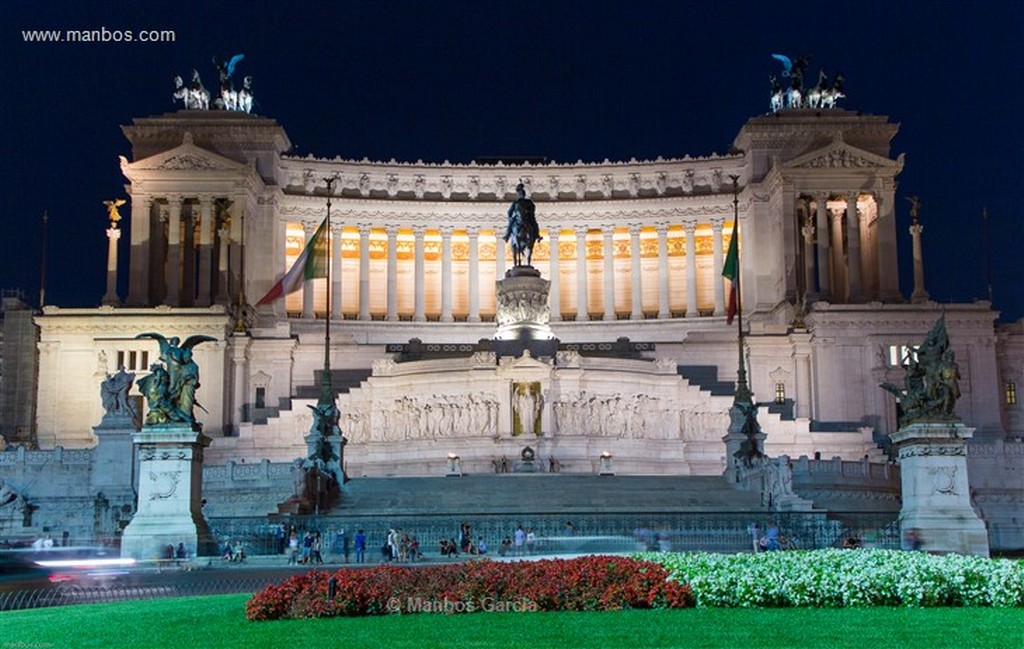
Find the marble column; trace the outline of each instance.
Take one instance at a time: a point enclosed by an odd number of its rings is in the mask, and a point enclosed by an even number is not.
[[[654,228],[657,233],[657,317],[664,319],[672,316],[672,304],[669,300],[669,221],[661,221],[654,224]]]
[[[614,225],[607,224],[601,226],[603,238],[603,278],[604,300],[604,311],[603,320],[608,321],[616,321],[614,286]]]
[[[199,281],[197,301],[197,306],[209,306],[211,302],[211,287],[213,275],[212,262],[212,252],[214,229],[215,224],[212,206],[212,197],[208,195],[200,196],[200,221],[199,262]]]
[[[308,279],[303,282],[302,319],[314,319],[314,279]],[[304,249],[308,246],[317,229],[317,224],[305,221],[302,225],[305,237]]]
[[[165,266],[165,298],[164,303],[169,306],[180,306],[181,270],[181,222],[182,200],[180,196],[173,195],[168,197],[169,206],[168,221],[167,252]]]
[[[924,229],[923,225],[915,221],[910,227],[909,231],[912,237],[913,272],[914,278],[914,288],[911,297],[911,301],[915,303],[922,303],[929,301],[929,295],[925,288],[924,281],[923,258],[923,254],[921,242],[921,235]]]
[[[549,229],[547,234],[549,243],[550,256],[549,257],[549,279],[550,283],[549,292],[549,305],[550,311],[549,322],[556,322],[561,321],[560,302],[560,275],[559,242],[560,228],[556,226]]]
[[[495,238],[495,263],[496,273],[495,275],[497,282],[504,278],[506,267],[506,243],[502,238],[501,233],[501,229],[496,227],[494,230]]]
[[[399,321],[398,308],[398,286],[397,243],[398,226],[394,225],[390,225],[385,227],[387,235],[387,265],[386,296],[387,306],[386,321],[395,322]]]
[[[112,220],[110,227],[106,230],[108,241],[107,276],[106,291],[101,303],[106,306],[118,306],[120,302],[117,292],[117,287],[118,243],[122,232],[118,229]]]
[[[833,269],[833,297],[840,302],[845,302],[849,296],[846,274],[846,265],[844,261],[843,236],[843,210],[830,210],[831,222]]]
[[[452,312],[452,241],[453,227],[448,225],[439,227],[442,240],[441,297],[441,322],[453,322],[454,318]]]
[[[847,264],[849,293],[848,302],[854,303],[863,301],[863,279],[861,271],[862,265],[861,252],[860,219],[857,207],[859,192],[852,192],[847,195],[847,231],[848,259]]]
[[[809,302],[817,299],[818,291],[813,260],[814,250],[814,241],[815,229],[808,214],[806,222],[801,226],[801,233],[803,237],[804,247],[804,264],[805,300]]]
[[[725,218],[717,217],[711,220],[711,225],[713,233],[713,273],[712,277],[714,289],[714,316],[721,316],[726,314],[724,279],[722,275],[724,263],[723,248],[723,234]]]
[[[896,229],[894,188],[892,190],[893,181],[888,180],[882,185],[886,188],[874,198],[878,204],[878,219],[876,226],[877,257],[879,286],[879,300],[885,302],[902,302],[902,296],[899,286],[899,278]]]
[[[140,194],[133,194],[131,201],[131,216],[130,239],[131,247],[129,255],[129,291],[127,302],[128,306],[144,306],[149,304],[149,288],[151,256],[150,221],[151,217],[152,201],[150,197]]]
[[[468,322],[481,322],[479,310],[479,238],[480,228],[477,226],[466,227],[469,244],[468,308],[469,312],[467,318]]]
[[[631,276],[631,320],[640,320],[644,319],[642,299],[642,274],[640,241],[641,223],[629,224],[630,242]]]
[[[827,206],[827,193],[821,191],[815,196],[817,203],[817,210],[816,227],[818,235],[817,254],[818,288],[818,298],[824,301],[831,300],[833,296],[831,288],[832,284],[832,254],[830,249],[829,228]]]
[[[586,252],[586,237],[588,230],[588,226],[575,226],[574,231],[576,238],[577,283],[577,308],[576,321],[585,321],[589,320],[587,299],[587,275]]]
[[[699,316],[697,297],[697,269],[695,237],[697,222],[691,220],[683,222],[686,238],[687,282],[687,306],[686,317],[690,318]]]
[[[215,301],[219,304],[224,304],[230,301],[228,290],[228,253],[230,237],[230,231],[226,224],[222,224],[217,232],[218,238],[218,281]]]
[[[363,321],[367,321],[371,320],[370,308],[370,268],[369,245],[369,237],[371,230],[371,224],[359,224],[358,228],[360,236],[360,260],[359,283],[359,320]]]
[[[414,315],[413,320],[416,322],[426,322],[425,307],[425,254],[424,245],[425,227],[421,226],[414,226],[413,230],[414,238]]]
[[[339,224],[331,223],[331,232],[332,267],[331,278],[331,318],[337,320],[343,319],[342,300],[342,245],[343,225]]]

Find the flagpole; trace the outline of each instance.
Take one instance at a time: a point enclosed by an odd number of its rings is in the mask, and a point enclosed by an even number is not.
[[[737,255],[736,274],[733,280],[735,284],[738,339],[738,360],[737,385],[734,402],[752,404],[752,396],[748,386],[744,359],[742,301],[741,278],[741,270],[742,266],[739,260],[739,247],[737,244],[736,249]],[[738,195],[738,175],[729,175],[733,182],[733,192],[734,220],[733,237],[739,237],[740,223],[738,213],[738,206],[739,202]]]
[[[326,178],[327,190],[327,211],[325,225],[324,240],[328,242],[325,262],[326,270],[326,288],[325,343],[323,376],[321,383],[321,393],[319,398],[318,405],[329,405],[334,403],[334,397],[330,366],[330,332],[331,310],[331,269],[330,240],[331,224],[330,226],[331,199],[334,183],[338,180],[334,176]],[[337,241],[334,245],[340,245]]]

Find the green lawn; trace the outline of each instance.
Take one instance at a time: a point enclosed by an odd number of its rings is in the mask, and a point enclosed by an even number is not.
[[[829,648],[884,649],[906,647],[971,649],[1024,647],[1024,609],[922,609],[888,608],[833,609],[701,609],[599,613],[479,613],[450,616],[427,614],[351,619],[330,619],[250,623],[245,620],[243,607],[248,595],[229,595],[18,611],[0,613],[0,649],[87,647],[147,647],[278,649],[282,647],[429,648],[460,649],[521,646],[531,649],[586,647],[715,647],[748,649],[792,647],[802,649]]]

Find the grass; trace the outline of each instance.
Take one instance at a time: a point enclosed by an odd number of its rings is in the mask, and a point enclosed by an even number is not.
[[[701,609],[588,613],[480,613],[457,615],[422,614],[351,619],[345,618],[249,623],[243,615],[247,595],[226,595],[6,612],[0,614],[0,649],[96,648],[263,648],[336,646],[397,649],[504,647],[521,646],[536,649],[575,647],[677,647],[746,649],[756,647],[813,649],[820,648],[892,649],[919,647],[934,649],[1024,648],[1024,610],[979,608],[723,609]]]

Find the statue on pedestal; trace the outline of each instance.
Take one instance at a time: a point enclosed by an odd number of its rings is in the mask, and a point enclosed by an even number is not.
[[[105,412],[104,417],[111,416],[126,416],[134,419],[137,415],[132,405],[128,400],[128,394],[134,382],[135,374],[127,372],[122,368],[115,374],[107,374],[107,378],[101,383],[101,401]]]
[[[515,266],[522,266],[523,253],[527,254],[525,266],[531,266],[532,253],[534,244],[542,240],[535,214],[535,205],[532,200],[526,198],[524,185],[521,181],[516,188],[518,198],[509,206],[507,214],[508,222],[506,232],[503,237],[504,241],[509,242],[513,253],[513,261]]]

